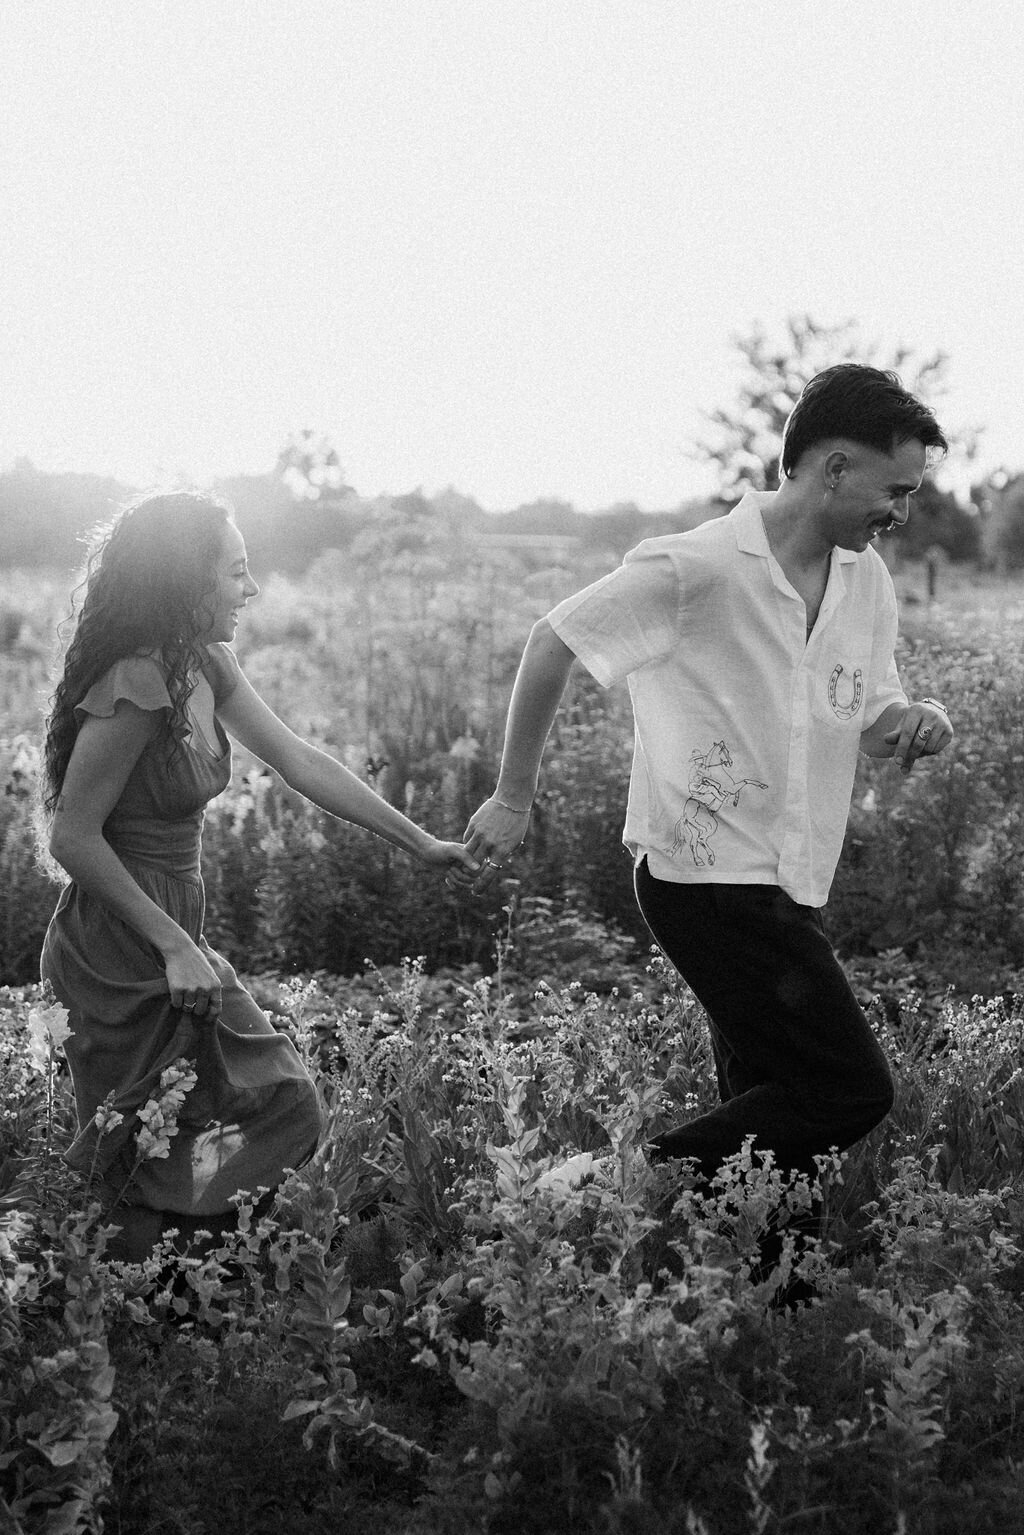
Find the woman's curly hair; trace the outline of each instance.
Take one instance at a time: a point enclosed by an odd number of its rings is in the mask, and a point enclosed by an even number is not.
[[[44,743],[42,806],[47,821],[53,816],[79,727],[74,710],[91,688],[117,661],[143,652],[160,660],[172,706],[163,728],[175,744],[186,732],[186,705],[205,655],[201,636],[208,632],[217,588],[216,569],[225,526],[234,519],[229,504],[197,491],[149,494],[127,505],[110,524],[94,532],[83,578],[72,597],[71,637],[64,654],[62,673],[51,698]]]

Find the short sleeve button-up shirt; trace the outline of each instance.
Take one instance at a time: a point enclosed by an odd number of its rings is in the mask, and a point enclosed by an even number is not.
[[[561,603],[547,616],[556,633],[604,687],[627,679],[636,727],[624,841],[637,860],[645,856],[654,877],[671,881],[775,884],[802,905],[824,906],[841,852],[861,735],[892,702],[907,704],[894,661],[898,617],[891,577],[877,552],[833,549],[825,594],[811,635],[806,633],[804,604],[771,552],[760,510],[775,493],[748,493],[731,513],[686,533],[647,540],[628,554],[619,569]]]

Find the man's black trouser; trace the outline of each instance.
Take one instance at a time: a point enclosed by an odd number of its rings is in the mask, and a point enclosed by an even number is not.
[[[687,982],[709,1015],[721,1105],[653,1140],[656,1156],[695,1158],[704,1177],[711,1178],[726,1157],[740,1149],[746,1136],[755,1136],[755,1150],[770,1149],[781,1168],[814,1174],[814,1155],[850,1146],[883,1119],[892,1106],[892,1082],[886,1059],[827,940],[819,910],[799,905],[775,885],[675,884],[653,878],[644,859],[635,872],[636,894],[642,913],[661,949]]]

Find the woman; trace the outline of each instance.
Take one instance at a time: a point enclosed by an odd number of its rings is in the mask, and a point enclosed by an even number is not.
[[[312,802],[422,858],[428,865],[466,877],[478,867],[459,843],[439,841],[416,826],[340,764],[291,732],[253,690],[230,650],[240,612],[260,590],[248,571],[244,541],[227,506],[203,494],[150,495],[124,510],[90,555],[83,599],[46,726],[44,784],[49,851],[70,877],[46,935],[40,969],[69,1013],[72,1036],[67,1043],[80,1127],[67,1159],[82,1172],[97,1171],[110,1198],[127,1201],[117,1212],[123,1256],[142,1258],[169,1226],[183,1234],[230,1224],[235,1194],[272,1188],[314,1150],[322,1123],[318,1093],[290,1041],[274,1029],[227,964],[203,938],[204,893],[199,869],[203,806],[226,787],[230,776],[229,733]],[[138,1112],[156,1092],[162,1072],[177,1058],[188,1057],[199,1079],[184,1101],[168,1156],[134,1164]],[[122,1123],[99,1137],[93,1115],[110,1093]]]

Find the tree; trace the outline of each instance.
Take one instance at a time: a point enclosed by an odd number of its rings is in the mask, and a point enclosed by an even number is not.
[[[351,487],[347,486],[337,450],[326,436],[316,437],[312,429],[306,428],[292,435],[278,456],[276,472],[296,500],[343,502],[351,494]]]
[[[216,489],[227,497],[234,508],[254,566],[262,571],[279,570],[293,574],[302,573],[325,548],[347,547],[364,518],[364,510],[354,491],[347,485],[337,451],[326,437],[316,437],[312,430],[306,428],[288,438],[272,471],[258,475],[241,475],[217,482]]]
[[[992,564],[1009,572],[1019,572],[1024,566],[1024,475],[1019,474],[1011,476],[1002,471],[990,477],[983,505],[988,527],[989,558]]]
[[[804,385],[818,372],[839,362],[854,360],[897,371],[908,389],[931,404],[944,393],[948,356],[941,351],[916,359],[911,349],[899,346],[891,356],[881,356],[877,346],[864,344],[856,320],[826,327],[805,313],[787,318],[785,339],[778,345],[756,321],[748,334],[737,334],[731,339],[746,364],[735,405],[704,413],[713,431],[693,446],[704,460],[719,465],[721,499],[735,499],[747,489],[774,489],[778,483],[783,426]],[[960,433],[962,444],[969,453],[974,446]]]
[[[982,556],[982,522],[975,507],[964,508],[951,492],[939,489],[930,477],[926,478],[913,498],[911,517],[893,535],[900,559],[921,559],[929,557],[938,548],[953,562],[978,561]]]
[[[106,523],[132,493],[130,488],[111,478],[88,474],[39,470],[26,458],[18,458],[10,469],[0,473],[0,562],[5,566],[52,566],[73,570],[83,562],[88,535],[94,525]]]

